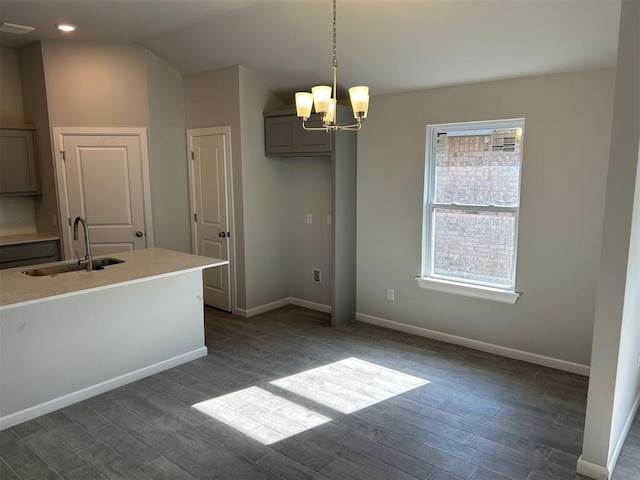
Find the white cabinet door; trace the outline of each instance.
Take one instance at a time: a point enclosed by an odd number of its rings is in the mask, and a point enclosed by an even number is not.
[[[190,163],[190,187],[193,227],[193,250],[195,254],[226,260],[230,260],[231,235],[228,181],[230,177],[230,132],[228,128],[217,128],[187,129]],[[226,311],[231,311],[230,271],[229,265],[204,270],[204,303]]]
[[[146,199],[148,178],[145,174],[146,158],[146,140],[137,135],[117,134],[83,134],[63,133],[60,137],[63,154],[57,178],[62,177],[64,188],[63,195],[68,203],[68,226],[62,229],[66,232],[65,252],[67,258],[73,258],[76,252],[82,257],[84,253],[84,240],[80,231],[78,241],[73,241],[72,225],[76,216],[83,216],[89,225],[92,254],[97,255],[109,254],[152,246],[147,235],[149,230],[147,220],[150,204]]]

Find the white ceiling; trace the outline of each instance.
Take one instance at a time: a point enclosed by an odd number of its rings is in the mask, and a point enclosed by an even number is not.
[[[358,84],[370,85],[372,95],[488,80],[615,66],[621,0],[338,0],[338,80],[342,88]],[[0,0],[0,21],[33,26],[37,29],[23,36],[0,33],[0,45],[13,48],[41,39],[134,42],[146,47],[183,73],[193,73],[239,64],[249,68],[275,92],[286,93],[331,81],[331,0]],[[76,33],[64,35],[53,27],[62,21],[78,25]]]

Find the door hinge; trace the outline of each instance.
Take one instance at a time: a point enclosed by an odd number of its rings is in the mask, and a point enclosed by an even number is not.
[[[197,222],[197,213],[194,213],[194,222]]]
[[[73,226],[72,225],[72,221],[70,217],[69,216],[68,221],[69,227]]]
[[[194,160],[195,160],[194,151],[191,151],[191,159]]]
[[[227,232],[227,238],[230,238],[231,234],[230,236],[230,232]]]
[[[60,151],[61,157],[62,160],[65,161],[66,161],[66,158],[65,151]]]

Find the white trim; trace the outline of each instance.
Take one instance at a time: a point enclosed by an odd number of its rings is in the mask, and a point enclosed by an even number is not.
[[[140,146],[143,208],[146,248],[154,247],[154,241],[149,164],[147,129],[143,127],[52,127],[54,170],[56,181],[56,188],[58,196],[59,216],[59,221],[61,236],[61,251],[64,259],[73,259],[71,226],[66,221],[70,218],[69,211],[68,188],[66,180],[65,167],[61,159],[64,143],[63,136],[78,136],[82,135],[91,136],[133,136],[138,137]]]
[[[356,320],[416,335],[466,347],[506,357],[582,375],[589,376],[590,367],[589,366],[519,350],[488,343],[476,340],[427,329],[356,312]],[[238,309],[238,315],[247,318],[291,304],[327,313],[331,313],[331,306],[292,297],[288,297],[277,301],[247,310]]]
[[[629,413],[627,419],[621,432],[609,457],[606,467],[601,465],[590,462],[584,459],[582,455],[578,458],[576,470],[579,474],[598,480],[609,480],[614,471],[621,451],[636,414],[640,406],[640,392],[639,392]]]
[[[228,141],[226,145],[228,156],[227,197],[228,195],[228,210],[230,229],[232,236],[229,245],[230,250],[229,254],[231,282],[231,308],[232,314],[237,308],[237,296],[238,290],[237,286],[236,265],[236,237],[237,239],[235,224],[235,200],[233,184],[234,184],[232,141],[232,133],[231,126],[221,127],[225,129]]]
[[[513,283],[509,288],[514,288],[516,279],[520,205],[524,138],[525,118],[474,121],[426,125],[425,160],[423,200],[421,275],[427,277],[434,274],[434,245],[435,225],[434,208],[459,209],[471,209],[483,211],[512,211],[515,216],[515,232],[513,240],[513,245],[511,279]],[[520,163],[518,185],[518,205],[499,207],[493,205],[453,204],[437,204],[435,197],[436,192],[435,165],[438,133],[443,133],[447,135],[451,132],[504,129],[505,128],[522,128],[522,135],[520,142]],[[476,284],[483,286],[481,281]]]
[[[202,347],[197,349],[154,364],[105,381],[100,383],[26,409],[5,416],[0,418],[0,431],[21,423],[52,412],[73,404],[133,382],[163,371],[203,357],[207,355],[207,347]]]
[[[609,458],[607,467],[609,471],[613,473],[617,461],[635,417],[637,411],[640,406],[640,392],[639,392],[630,411],[627,419],[613,449]]]
[[[331,306],[293,297],[289,297],[256,307],[247,310],[238,308],[234,313],[245,318],[249,318],[263,313],[289,305],[294,305],[326,313],[331,313]]]
[[[428,125],[437,129],[452,131],[481,130],[491,130],[508,128],[512,128],[514,124],[524,127],[525,119],[524,117],[515,117],[517,118],[490,120],[484,120],[448,123],[436,124]]]
[[[467,338],[410,325],[356,312],[356,320],[392,329],[454,344],[506,357],[524,361],[586,376],[589,376],[589,366],[558,359],[537,354],[501,346]]]
[[[476,298],[480,298],[505,303],[514,304],[522,294],[517,292],[491,287],[464,283],[429,277],[417,277],[416,280],[421,288],[442,292],[456,294]]]
[[[286,298],[253,308],[247,310],[238,308],[236,313],[243,317],[248,318],[288,305],[291,303],[289,298]]]
[[[608,468],[604,466],[586,461],[581,455],[577,462],[576,468],[576,472],[581,475],[586,476],[595,480],[609,480],[610,476],[610,472]]]
[[[230,279],[229,283],[230,293],[230,309],[232,313],[244,316],[241,312],[247,312],[237,307],[237,290],[236,263],[236,239],[233,176],[233,166],[231,132],[231,126],[192,128],[186,130],[187,163],[188,167],[190,219],[192,246],[192,253],[196,254],[197,249],[196,228],[196,223],[192,221],[196,210],[194,166],[192,161],[193,147],[193,137],[213,135],[223,135],[226,157],[225,166],[225,178],[227,197],[227,217],[228,229],[231,233],[231,238],[228,243],[229,269]]]
[[[293,297],[289,297],[290,304],[302,307],[321,312],[327,313],[331,313],[332,310],[331,305],[327,305],[309,301]]]

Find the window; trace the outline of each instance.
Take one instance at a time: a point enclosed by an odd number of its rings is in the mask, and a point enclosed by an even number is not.
[[[432,125],[427,127],[422,277],[419,281],[420,286],[515,303],[518,294],[514,294],[522,151],[524,119]]]

